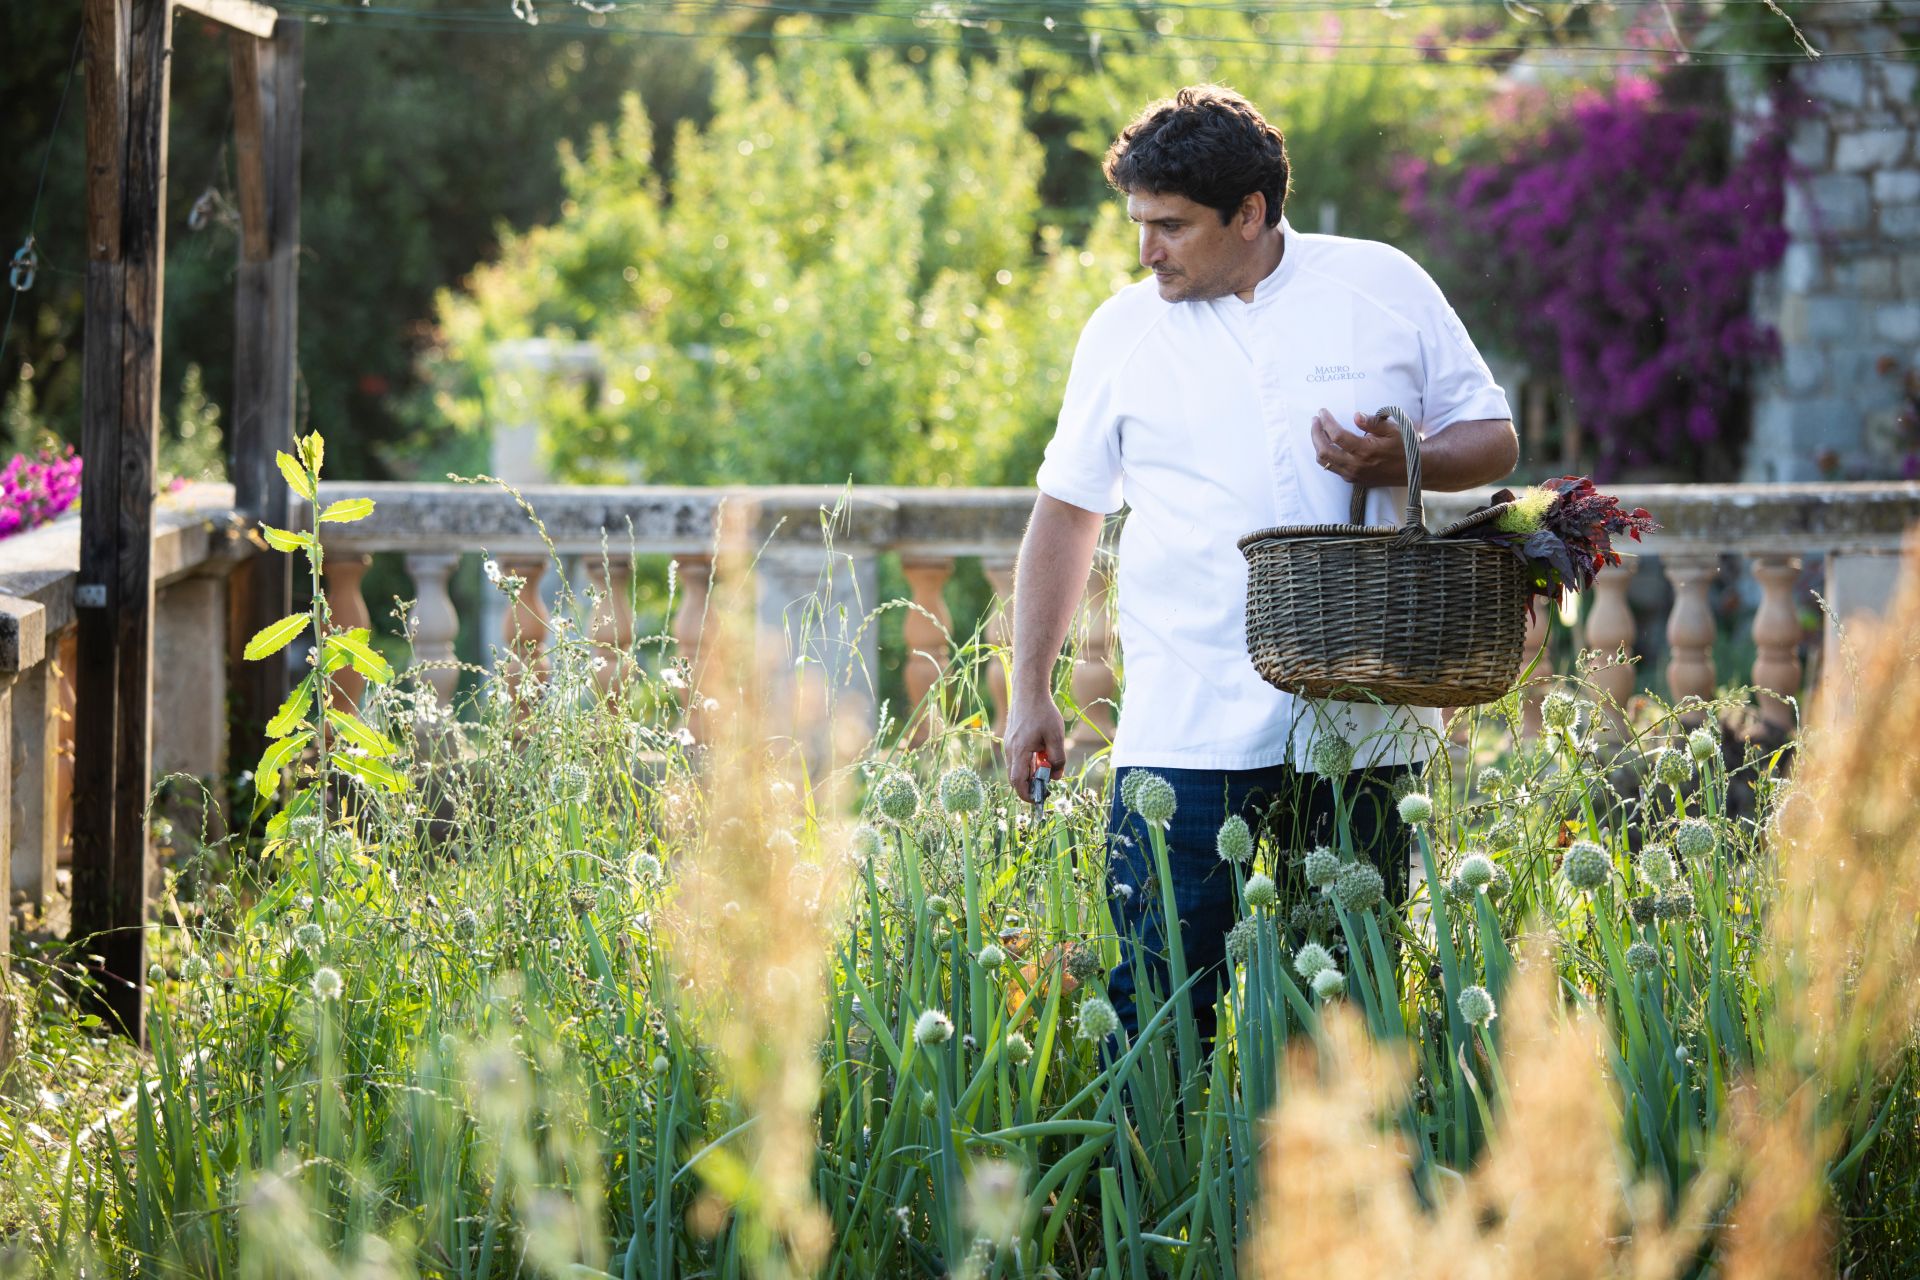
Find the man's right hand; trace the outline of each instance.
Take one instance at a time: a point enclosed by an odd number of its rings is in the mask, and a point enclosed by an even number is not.
[[[1016,796],[1024,802],[1028,797],[1033,755],[1036,751],[1044,751],[1052,765],[1054,779],[1061,779],[1066,758],[1064,720],[1057,706],[1050,700],[1033,704],[1010,708],[1008,726],[1004,741],[1010,783]]]

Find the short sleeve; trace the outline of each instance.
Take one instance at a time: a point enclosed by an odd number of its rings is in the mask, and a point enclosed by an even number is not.
[[[1111,352],[1099,350],[1103,338],[1096,336],[1097,326],[1091,322],[1082,333],[1075,352],[1059,417],[1036,477],[1037,487],[1045,494],[1082,509],[1107,514],[1120,510],[1123,502],[1119,425],[1113,374],[1116,364]]]
[[[1419,309],[1416,317],[1425,372],[1423,433],[1430,435],[1457,421],[1512,419],[1509,401],[1473,343],[1465,327],[1436,284],[1417,266]]]

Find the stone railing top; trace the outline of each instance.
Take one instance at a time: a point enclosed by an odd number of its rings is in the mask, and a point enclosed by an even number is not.
[[[758,543],[818,548],[828,540],[821,512],[839,511],[829,536],[835,545],[890,548],[909,555],[1009,554],[1023,534],[1035,491],[1015,488],[924,489],[874,486],[777,486],[726,488],[627,486],[524,486],[517,492],[538,518],[555,550],[565,554],[700,553],[712,550],[722,510],[744,511]],[[375,500],[374,514],[354,524],[325,526],[329,549],[524,554],[546,550],[541,533],[513,495],[494,485],[329,482],[321,486],[321,505],[347,496]]]
[[[0,636],[21,630],[23,610],[11,610],[8,597],[40,607],[40,618],[27,626],[51,639],[73,624],[80,545],[80,518],[72,512],[41,527],[0,540],[0,613],[15,620],[11,623],[0,617]],[[157,497],[154,509],[153,576],[158,587],[195,572],[212,563],[227,563],[246,554],[247,545],[233,514],[233,492],[229,485],[197,484]],[[21,669],[39,660],[21,650]],[[0,669],[6,669],[5,641],[0,638]]]
[[[560,553],[698,553],[712,550],[717,516],[728,504],[751,505],[756,542],[816,548],[823,544],[822,510],[841,510],[830,537],[837,546],[889,548],[910,556],[1010,555],[1023,533],[1036,491],[1025,488],[930,489],[872,486],[778,486],[738,489],[598,486],[529,486],[519,489]],[[1610,488],[1626,507],[1645,506],[1662,525],[1662,532],[1622,549],[1650,554],[1729,552],[1776,554],[1895,549],[1920,516],[1920,482],[1774,485],[1639,485]],[[376,500],[374,515],[353,525],[327,525],[325,536],[330,549],[535,554],[546,549],[539,530],[511,494],[493,485],[332,482],[322,486],[321,502],[360,495]],[[1435,528],[1486,502],[1490,490],[1427,494],[1428,524]]]

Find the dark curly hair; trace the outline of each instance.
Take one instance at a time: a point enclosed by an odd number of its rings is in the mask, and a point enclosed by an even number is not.
[[[1266,226],[1279,223],[1291,176],[1283,137],[1246,99],[1229,89],[1209,84],[1181,88],[1172,98],[1151,103],[1122,131],[1105,156],[1104,172],[1111,185],[1119,191],[1181,196],[1217,210],[1223,225],[1229,222],[1247,195],[1257,191],[1266,197]]]

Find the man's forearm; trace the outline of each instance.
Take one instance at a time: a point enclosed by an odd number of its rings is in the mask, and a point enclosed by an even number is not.
[[[1011,699],[1016,704],[1051,701],[1052,670],[1066,638],[1075,609],[1084,594],[1104,517],[1044,495],[1038,499],[1021,548],[1016,569],[1014,647]]]
[[[1512,423],[1504,419],[1457,422],[1422,440],[1421,461],[1423,489],[1439,492],[1454,492],[1493,483],[1509,475],[1518,461],[1518,442]]]

